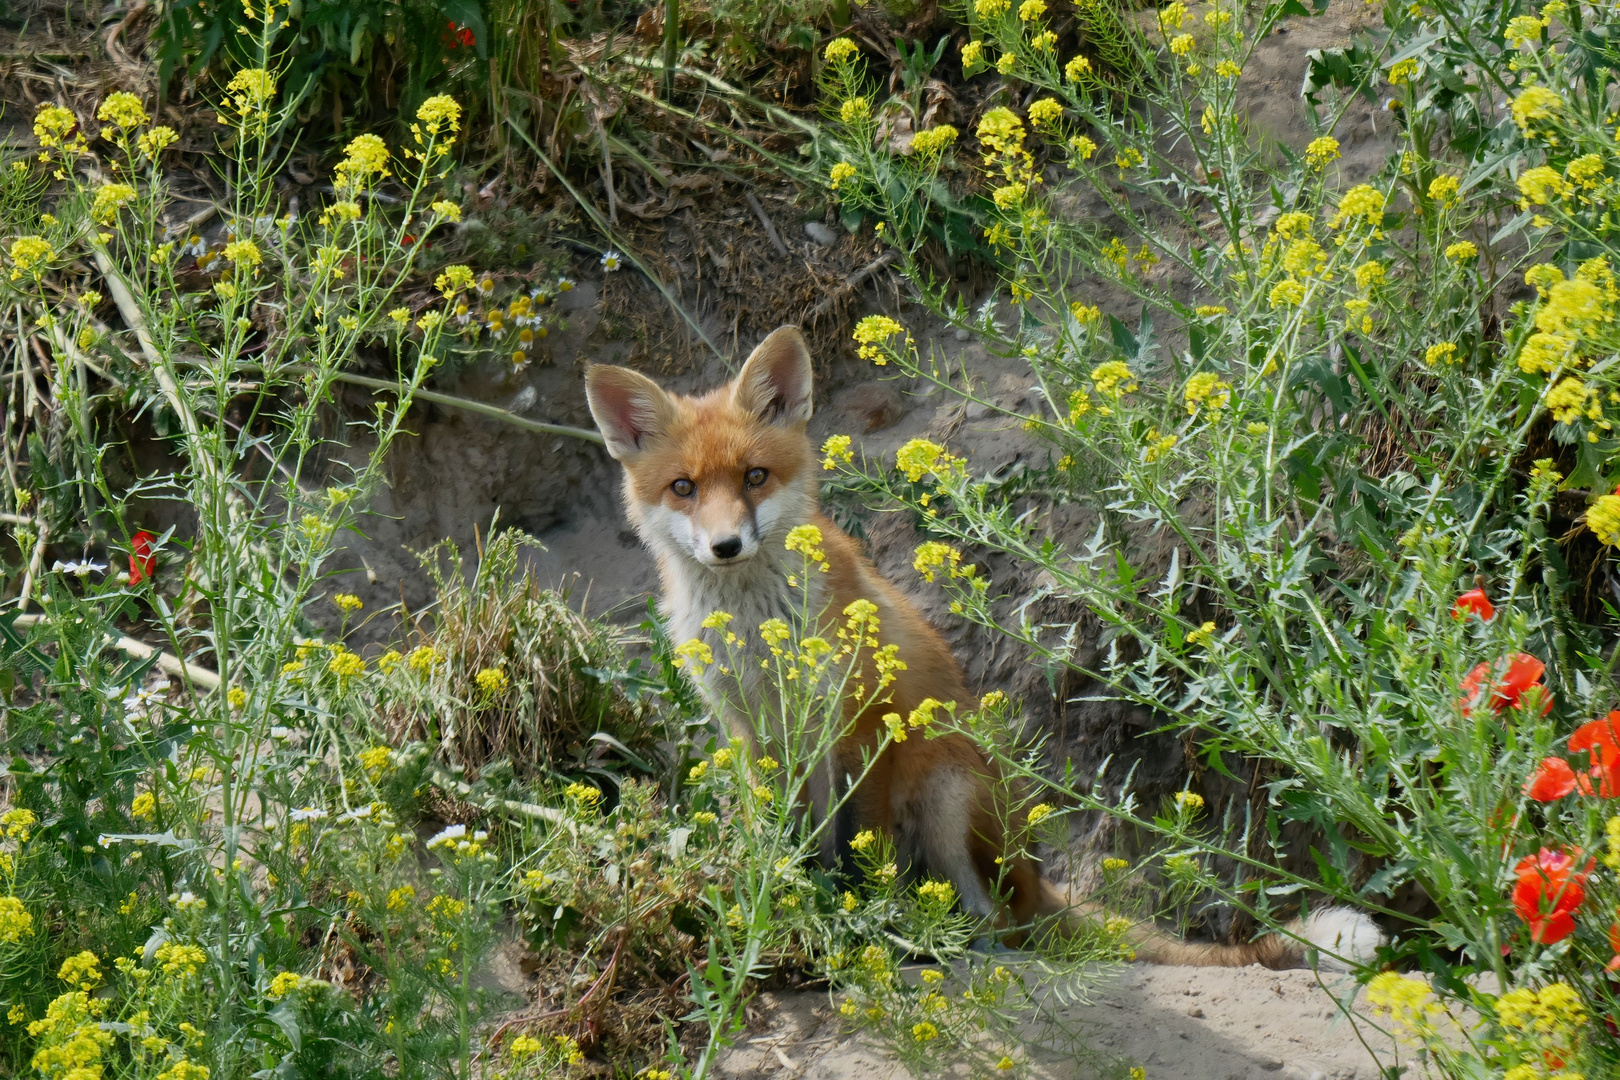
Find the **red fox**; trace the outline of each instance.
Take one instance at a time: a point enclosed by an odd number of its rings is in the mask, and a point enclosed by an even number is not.
[[[805,429],[812,413],[812,363],[800,331],[783,326],[756,347],[733,382],[697,397],[672,396],[639,372],[599,364],[586,372],[587,401],[610,454],[625,468],[624,499],[629,519],[657,560],[672,640],[708,638],[719,652],[718,632],[702,625],[713,611],[729,612],[738,627],[751,629],[774,617],[792,624],[803,598],[787,579],[803,563],[784,546],[794,527],[813,523],[821,532],[828,573],[812,575],[813,602],[832,616],[859,598],[877,604],[882,644],[894,645],[904,665],[881,702],[844,699],[845,728],[833,765],[847,775],[860,773],[864,755],[877,754],[846,804],[858,829],[880,830],[893,840],[900,864],[913,876],[933,874],[952,883],[965,910],[987,921],[997,919],[996,896],[1005,897],[1005,914],[1020,928],[1096,913],[1068,901],[1043,879],[1036,859],[1006,850],[999,793],[1007,788],[971,740],[958,734],[884,743],[886,712],[908,713],[928,698],[974,708],[975,700],[947,643],[863,555],[857,543],[819,512],[818,459]],[[1242,945],[1193,944],[1144,926],[1131,931],[1137,957],[1155,962],[1213,966],[1297,966],[1310,948],[1360,962],[1382,941],[1376,926],[1357,911],[1322,909],[1284,934],[1272,934]],[[731,674],[710,665],[698,681],[707,702],[739,735],[751,730],[726,679],[748,679],[749,663]],[[812,782],[811,813],[820,813],[833,801],[833,785]],[[830,863],[837,853],[824,844],[821,857]],[[758,703],[758,686],[740,696]]]

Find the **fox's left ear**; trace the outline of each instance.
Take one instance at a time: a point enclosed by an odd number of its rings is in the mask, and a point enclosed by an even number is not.
[[[768,423],[784,426],[808,422],[812,414],[812,359],[797,327],[784,326],[771,333],[756,347],[731,386],[734,404]]]

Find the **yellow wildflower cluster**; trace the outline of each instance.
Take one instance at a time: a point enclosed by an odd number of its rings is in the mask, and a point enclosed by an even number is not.
[[[388,167],[390,156],[387,146],[378,135],[366,134],[354,138],[345,148],[345,158],[334,168],[334,178],[338,187],[344,190],[356,190],[365,188],[369,182],[382,180],[391,175]]]
[[[1375,229],[1382,224],[1385,205],[1385,196],[1373,186],[1363,184],[1355,186],[1345,193],[1334,217],[1330,223],[1330,227],[1337,228],[1347,224],[1353,226],[1363,223]]]
[[[823,469],[829,471],[833,470],[840,466],[849,464],[853,458],[852,441],[850,435],[832,435],[824,442],[821,448]]]
[[[956,142],[959,137],[959,132],[954,126],[943,124],[916,133],[912,138],[910,144],[912,151],[925,157],[940,154]]]
[[[9,253],[13,266],[10,276],[11,281],[17,281],[26,275],[37,278],[43,274],[47,263],[54,255],[54,250],[49,242],[36,235],[21,236],[10,245]]]
[[[1125,361],[1106,361],[1092,369],[1091,376],[1094,391],[1102,396],[1117,400],[1125,394],[1133,392],[1139,387],[1136,378]]]
[[[478,671],[474,678],[475,684],[484,694],[492,696],[503,692],[509,687],[509,678],[501,668],[487,667]]]
[[[1435,999],[1428,983],[1422,979],[1403,976],[1395,972],[1382,972],[1371,979],[1367,987],[1367,1000],[1376,1015],[1390,1021],[1404,1037],[1422,1039],[1434,1033],[1433,1017],[1444,1010]]]
[[[33,124],[33,130],[36,140],[41,148],[40,161],[49,160],[49,149],[59,149],[68,155],[83,152],[87,145],[75,115],[69,110],[59,105],[44,103],[38,107]]]
[[[904,473],[910,482],[917,483],[926,475],[938,480],[944,480],[963,472],[964,462],[950,454],[943,446],[926,439],[912,439],[905,444],[896,452],[896,467]]]
[[[913,567],[927,582],[934,583],[937,572],[946,571],[950,578],[973,578],[978,570],[973,564],[961,565],[961,552],[947,544],[937,541],[927,541],[917,547],[914,553]]]
[[[830,64],[837,64],[852,60],[859,56],[859,48],[853,40],[847,37],[840,37],[835,39],[826,46],[823,55],[825,61]]]
[[[857,353],[863,359],[870,360],[880,367],[888,362],[881,345],[898,335],[905,334],[905,328],[894,319],[883,315],[868,315],[855,326],[853,337],[859,346]],[[906,340],[908,345],[911,339],[908,335]]]
[[[1190,377],[1184,389],[1184,398],[1188,415],[1193,416],[1202,408],[1215,412],[1225,407],[1229,403],[1232,386],[1213,372],[1199,372]]]
[[[1340,146],[1339,142],[1330,136],[1322,136],[1311,141],[1306,148],[1305,159],[1308,166],[1314,169],[1321,170],[1333,161],[1341,157]]]
[[[1547,134],[1547,130],[1538,130],[1537,122],[1554,120],[1562,109],[1564,101],[1556,92],[1544,86],[1534,85],[1523,89],[1511,102],[1510,109],[1511,117],[1527,139]]]

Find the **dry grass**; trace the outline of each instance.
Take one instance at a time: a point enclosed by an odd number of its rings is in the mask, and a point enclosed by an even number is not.
[[[446,659],[445,685],[458,691],[435,702],[436,708],[402,704],[392,706],[382,719],[389,734],[399,740],[421,739],[436,747],[443,760],[466,769],[470,780],[497,762],[508,762],[516,776],[526,779],[585,761],[594,734],[603,731],[640,752],[649,748],[656,733],[644,711],[614,683],[592,673],[621,667],[622,649],[613,632],[574,609],[566,595],[538,587],[526,572],[521,553],[539,543],[516,529],[493,534],[469,577],[459,549],[448,540],[417,556],[437,587],[438,602],[417,621],[421,643],[435,647]],[[478,689],[477,673],[488,668],[503,671],[509,684],[497,693]]]

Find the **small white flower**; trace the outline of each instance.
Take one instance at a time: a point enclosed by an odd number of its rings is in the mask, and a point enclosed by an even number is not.
[[[430,849],[443,844],[450,844],[463,838],[467,831],[465,824],[454,824],[446,827],[428,841],[426,846]]]
[[[356,808],[340,816],[337,820],[342,823],[355,821],[371,817],[372,809],[369,805]]]
[[[283,726],[272,726],[270,730],[270,737],[275,740],[282,741],[290,739],[293,734],[293,729]]]
[[[63,562],[59,560],[52,565],[53,571],[77,576],[83,578],[94,572],[100,572],[107,570],[107,565],[98,563],[91,560]]]
[[[601,261],[601,265],[604,270],[608,272],[613,272],[619,270],[623,262],[623,257],[620,253],[610,250],[603,254]]]
[[[473,837],[474,840],[481,843],[488,840],[489,836],[488,832],[484,830],[479,830],[474,832]]]
[[[109,834],[102,834],[98,836],[97,843],[103,848],[110,848],[115,841]]]
[[[290,819],[295,822],[304,822],[320,820],[328,816],[324,809],[306,807],[290,811]]]

